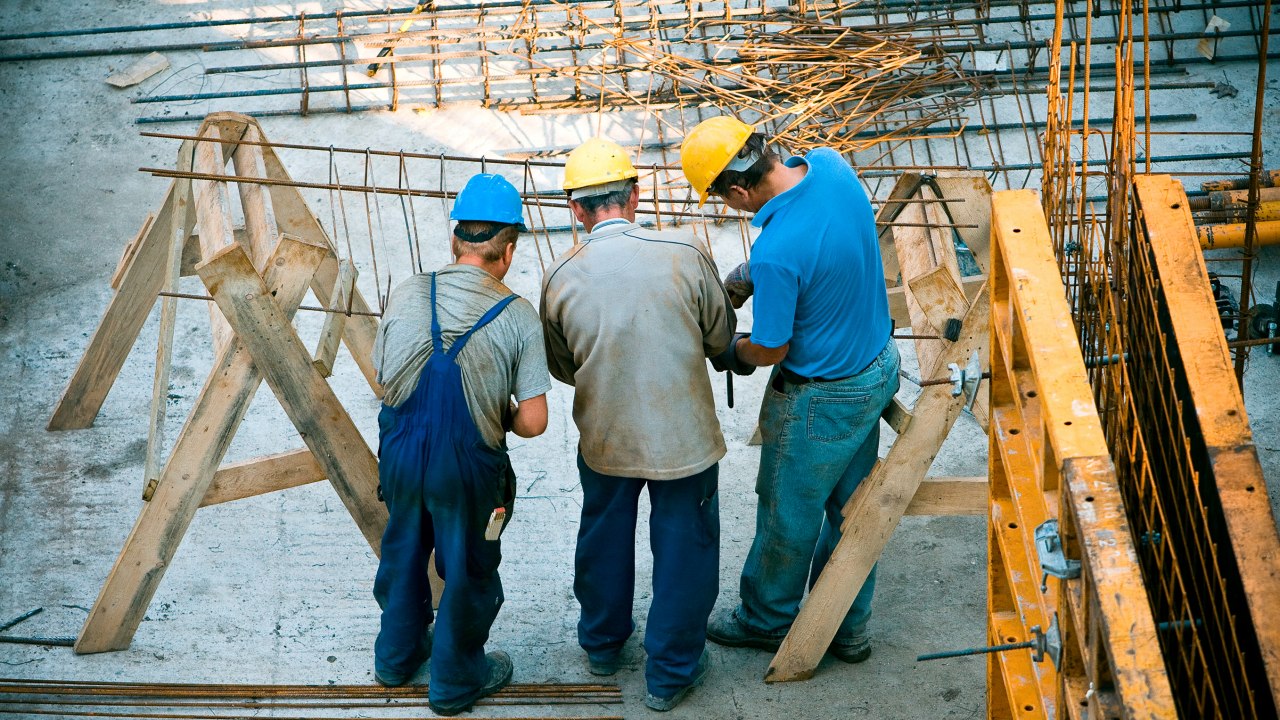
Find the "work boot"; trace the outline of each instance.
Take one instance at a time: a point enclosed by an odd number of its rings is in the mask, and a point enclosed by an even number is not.
[[[707,638],[720,645],[730,647],[749,647],[772,651],[776,651],[780,646],[783,638],[764,635],[756,633],[744,626],[738,618],[737,610],[730,610],[719,615],[708,622]]]
[[[614,675],[618,672],[621,666],[621,648],[610,652],[604,653],[594,656],[590,654],[587,655],[587,664],[589,672],[593,675],[597,676],[606,677]]]
[[[669,698],[660,698],[650,693],[646,695],[645,704],[649,709],[660,712],[667,712],[679,705],[692,690],[703,683],[709,671],[709,657],[705,649],[699,659],[690,683],[679,690]]]
[[[414,653],[410,660],[410,670],[406,672],[398,672],[378,667],[375,657],[374,679],[377,683],[385,687],[397,687],[403,685],[416,675],[423,665],[430,657],[432,649],[433,637],[432,627],[430,624],[424,632]]]
[[[872,651],[869,635],[866,634],[847,639],[841,638],[836,638],[829,647],[828,652],[841,661],[852,664],[860,663],[868,659]]]
[[[469,695],[446,705],[429,700],[428,704],[433,712],[442,716],[452,716],[471,710],[477,701],[493,694],[505,687],[510,683],[513,673],[513,664],[506,652],[498,651],[487,653],[486,658],[488,662],[488,676],[484,685]]]

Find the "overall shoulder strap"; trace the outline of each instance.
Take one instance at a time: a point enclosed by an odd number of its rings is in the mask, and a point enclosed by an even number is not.
[[[467,331],[453,342],[447,353],[451,359],[456,359],[472,335],[499,316],[502,311],[519,296],[512,294],[499,301],[493,306]]]
[[[430,273],[431,283],[431,327],[432,343],[433,352],[439,351],[442,347],[441,330],[438,320],[436,301],[436,272]]]

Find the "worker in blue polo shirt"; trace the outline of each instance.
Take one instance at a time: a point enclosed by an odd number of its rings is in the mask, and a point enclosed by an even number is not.
[[[731,611],[712,617],[707,638],[722,645],[777,650],[795,618],[807,586],[813,585],[841,536],[842,508],[877,460],[879,418],[899,387],[899,354],[894,344],[873,211],[852,167],[835,151],[826,147],[783,161],[752,126],[723,115],[703,121],[688,134],[681,148],[682,170],[703,204],[713,194],[733,209],[754,213],[753,225],[761,229],[748,261],[731,272],[725,283],[736,308],[754,293],[754,318],[752,332],[736,334],[728,350],[712,364],[746,376],[758,366],[774,366],[760,411],[762,446],[756,489],[758,496],[756,535],[741,576],[740,603]],[[863,662],[872,652],[867,628],[875,578],[874,567],[832,642],[829,652],[847,663]]]

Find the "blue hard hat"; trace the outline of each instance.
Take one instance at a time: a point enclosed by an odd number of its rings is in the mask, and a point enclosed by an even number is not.
[[[456,221],[485,221],[517,225],[520,231],[528,230],[523,222],[523,207],[519,192],[510,182],[500,175],[485,173],[480,173],[471,177],[456,198],[449,219]]]

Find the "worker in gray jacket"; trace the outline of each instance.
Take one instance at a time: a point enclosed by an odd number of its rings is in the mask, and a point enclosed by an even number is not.
[[[624,150],[612,142],[594,138],[573,151],[566,162],[564,183],[571,211],[590,233],[548,269],[543,281],[541,308],[549,370],[555,378],[576,388],[572,413],[581,435],[577,460],[584,497],[575,561],[575,594],[582,606],[577,632],[592,674],[611,675],[618,670],[622,647],[633,632],[634,550],[639,492],[647,488],[651,506],[650,523],[654,589],[645,633],[647,707],[669,711],[703,680],[708,668],[705,651],[707,621],[718,592],[719,523],[717,487],[719,461],[727,451],[716,415],[706,358],[721,353],[729,344],[737,320],[706,247],[692,235],[647,231],[634,223],[638,201],[637,172]]]

